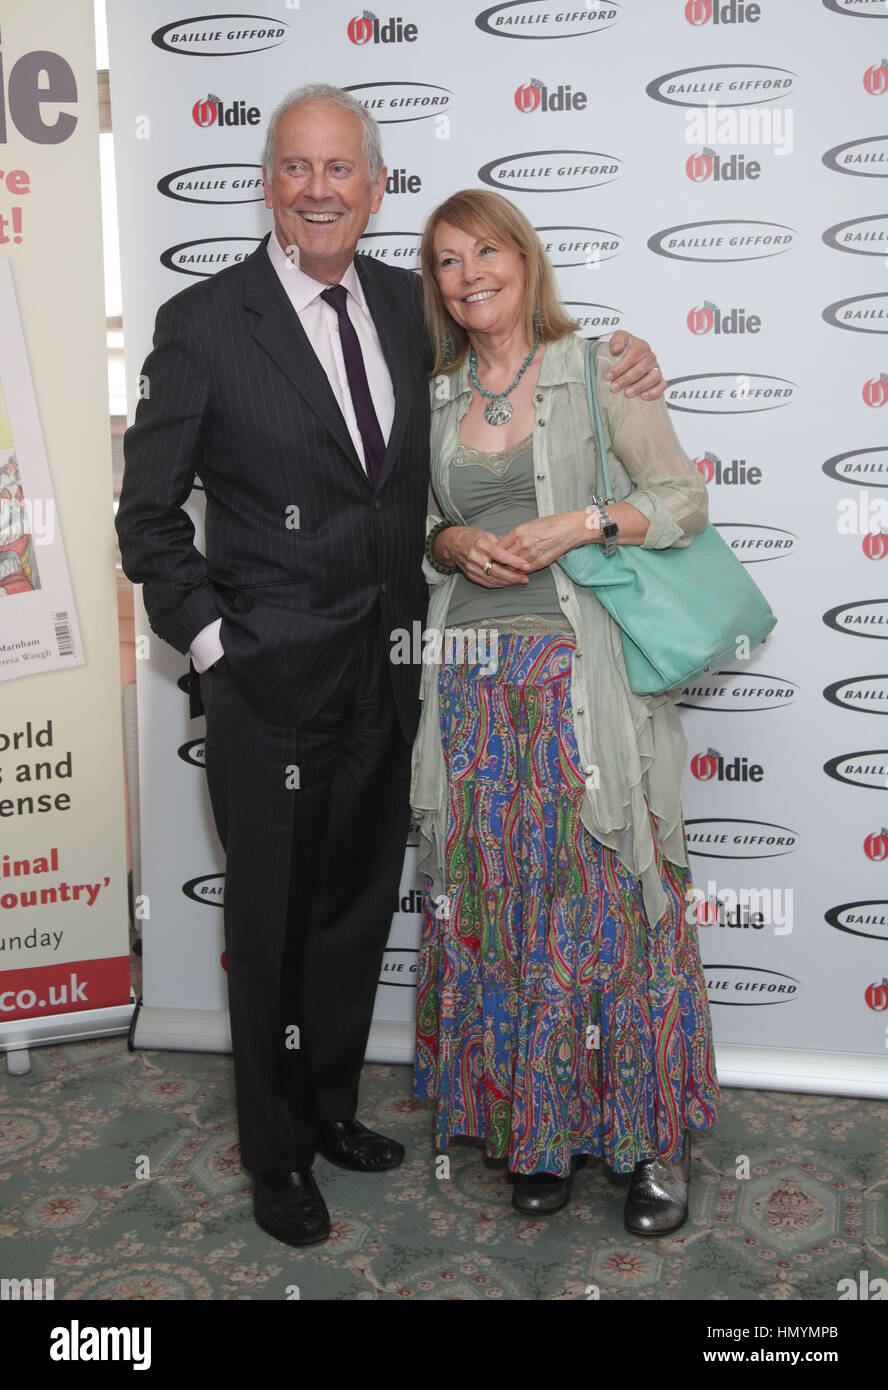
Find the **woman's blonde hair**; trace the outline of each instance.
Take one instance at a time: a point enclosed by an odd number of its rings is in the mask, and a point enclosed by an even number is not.
[[[437,279],[433,244],[435,232],[441,223],[446,223],[469,235],[490,238],[493,243],[514,246],[525,260],[526,274],[523,311],[525,332],[529,344],[537,337],[544,343],[563,337],[577,329],[579,325],[566,315],[558,298],[553,271],[535,230],[521,211],[505,198],[493,192],[478,189],[458,191],[432,212],[425,226],[421,247],[421,261],[426,325],[435,350],[433,374],[453,372],[459,368],[466,356],[469,346],[468,334],[446,312]],[[448,339],[452,346],[449,355],[447,351]]]

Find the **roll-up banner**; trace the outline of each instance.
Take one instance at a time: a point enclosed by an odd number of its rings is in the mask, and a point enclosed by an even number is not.
[[[284,93],[307,81],[345,85],[381,122],[388,173],[384,202],[363,237],[362,252],[416,269],[422,223],[435,204],[461,186],[492,187],[516,201],[536,226],[557,272],[564,301],[589,337],[624,327],[651,340],[670,383],[666,399],[681,439],[709,486],[712,520],[767,594],[781,621],[765,647],[680,692],[690,755],[684,802],[696,896],[688,909],[699,928],[723,1083],[888,1095],[888,445],[888,301],[883,274],[888,249],[887,8],[864,0],[741,3],[518,0],[360,11],[346,0],[207,11],[206,4],[110,1],[111,78],[119,181],[128,377],[134,406],[157,306],[182,288],[248,255],[271,225],[262,198],[260,151],[268,115]],[[189,720],[182,659],[151,636],[142,622],[148,660],[140,662],[143,832],[146,1039],[225,1045],[225,985],[220,906],[224,880],[202,776],[203,721]],[[400,902],[380,980],[371,1058],[409,1058],[421,898],[408,848]]]
[[[0,1050],[18,1051],[36,1043],[126,1030],[131,1015],[121,722],[101,235],[96,67],[91,0],[35,0],[27,6],[6,6],[0,16]]]

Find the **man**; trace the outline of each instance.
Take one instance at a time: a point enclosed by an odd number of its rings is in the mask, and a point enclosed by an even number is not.
[[[427,605],[421,565],[428,478],[428,352],[417,276],[354,253],[369,218],[380,207],[386,180],[376,123],[348,94],[327,86],[293,92],[271,116],[265,154],[265,200],[274,217],[274,232],[247,260],[175,296],[158,312],[153,351],[143,367],[151,386],[126,437],[126,470],[117,521],[125,572],[143,587],[152,629],[194,661],[207,718],[206,769],[214,816],[227,859],[225,902],[226,954],[241,1154],[254,1179],[254,1215],[264,1230],[290,1245],[313,1244],[329,1235],[329,1213],[310,1169],[316,1152],[347,1168],[373,1173],[401,1163],[404,1148],[355,1120],[359,1080],[381,961],[397,896],[407,828],[410,749],[418,718],[419,667],[389,662],[390,634],[423,619]],[[660,373],[641,343],[622,362],[623,383],[656,390]],[[195,549],[193,528],[182,507],[199,473],[206,497],[206,559]]]

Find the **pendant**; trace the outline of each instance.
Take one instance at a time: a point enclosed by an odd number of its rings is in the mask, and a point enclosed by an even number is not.
[[[493,398],[486,403],[483,410],[484,418],[490,425],[495,426],[505,425],[511,419],[513,412],[512,403],[500,398]]]

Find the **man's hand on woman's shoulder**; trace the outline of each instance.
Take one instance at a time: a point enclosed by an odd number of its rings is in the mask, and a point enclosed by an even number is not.
[[[639,394],[643,400],[656,400],[664,393],[667,383],[663,376],[658,362],[647,341],[631,335],[624,330],[619,330],[611,336],[608,345],[611,353],[619,359],[607,373],[613,391],[624,390],[628,398]]]

